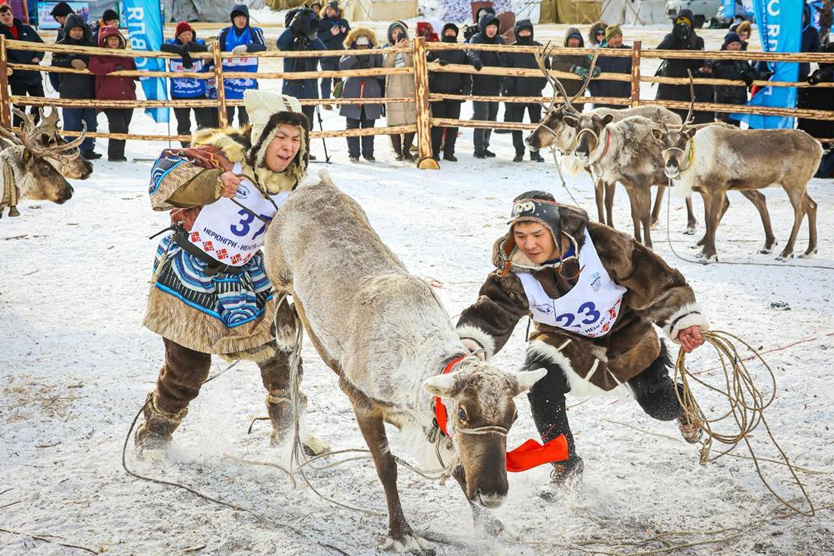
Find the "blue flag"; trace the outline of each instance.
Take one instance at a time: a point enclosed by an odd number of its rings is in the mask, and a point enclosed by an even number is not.
[[[800,52],[802,43],[802,13],[805,2],[797,0],[755,0],[753,5],[763,52]],[[749,106],[795,108],[797,96],[796,87],[765,87],[757,92],[748,103]],[[779,116],[765,116],[754,114],[732,114],[732,118],[749,123],[750,128],[767,129],[794,128],[794,118]],[[796,82],[798,78],[799,66],[798,62],[767,62],[768,67],[773,73],[770,81]]]
[[[123,0],[131,46],[132,50],[159,51],[163,41],[163,30],[161,8],[158,0]],[[164,78],[140,78],[142,87],[148,100],[169,100]],[[165,71],[165,60],[160,58],[136,58],[137,70]],[[164,123],[169,121],[169,108],[149,108],[145,111],[158,123]]]
[[[731,19],[735,17],[736,11],[735,0],[722,0],[722,8],[723,12],[722,13],[723,17],[727,19]]]

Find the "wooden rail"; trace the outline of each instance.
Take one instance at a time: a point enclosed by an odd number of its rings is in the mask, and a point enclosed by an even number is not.
[[[214,81],[218,98],[191,100],[136,100],[130,101],[48,98],[9,95],[8,74],[15,71],[43,71],[61,74],[93,75],[88,70],[31,64],[8,63],[7,50],[62,52],[92,55],[113,55],[112,49],[14,41],[0,38],[0,125],[11,127],[10,105],[104,108],[217,108],[220,125],[227,125],[226,107],[243,106],[243,100],[226,98],[225,80],[240,78],[289,81],[333,77],[385,77],[389,75],[414,75],[416,93],[414,97],[380,98],[299,99],[304,106],[359,104],[415,103],[418,122],[414,125],[345,130],[311,131],[311,138],[352,137],[416,132],[420,156],[418,164],[420,168],[437,168],[431,152],[430,131],[432,126],[526,130],[535,129],[536,123],[493,122],[431,118],[430,103],[444,100],[519,103],[550,103],[551,96],[538,97],[438,94],[428,91],[429,75],[450,73],[507,77],[543,77],[539,69],[488,67],[476,70],[470,65],[427,63],[426,53],[432,51],[466,50],[534,54],[541,52],[539,47],[428,42],[421,38],[414,39],[409,47],[359,50],[289,52],[274,50],[245,54],[247,58],[271,59],[313,58],[407,52],[413,53],[415,65],[411,67],[297,72],[244,72],[223,70],[223,60],[242,56],[217,50],[191,54],[191,58],[209,61],[205,71],[118,71],[108,75],[139,78],[190,78]],[[585,54],[606,57],[631,57],[632,73],[603,73],[594,80],[630,83],[629,97],[622,98],[584,97],[574,102],[626,106],[653,105],[685,110],[690,103],[641,98],[641,83],[688,85],[689,79],[647,75],[641,71],[642,61],[659,59],[734,60],[784,62],[834,63],[834,55],[827,53],[781,53],[713,51],[672,51],[644,49],[640,40],[631,47],[619,49],[555,48],[548,50],[552,56]],[[696,110],[723,113],[737,113],[795,117],[834,122],[834,111],[730,105],[706,102],[694,104]],[[172,135],[89,133],[91,137],[156,141],[188,141],[188,136]],[[756,80],[752,84],[760,86],[833,89],[834,83],[811,84]],[[696,85],[725,86],[748,86],[743,81],[698,77],[693,80]],[[170,53],[127,50],[120,53],[130,57],[173,59],[180,56]],[[560,80],[577,81],[580,77],[572,73],[552,70],[550,74]],[[565,102],[560,97],[555,103]]]

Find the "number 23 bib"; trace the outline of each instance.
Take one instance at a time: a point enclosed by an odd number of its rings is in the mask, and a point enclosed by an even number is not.
[[[612,281],[599,258],[587,229],[584,233],[585,241],[578,257],[581,273],[574,287],[564,295],[556,299],[550,298],[545,292],[540,282],[530,273],[517,273],[526,294],[533,320],[592,338],[603,336],[608,333],[618,316],[626,289]]]
[[[244,266],[263,245],[267,223],[271,221],[280,206],[286,201],[290,192],[284,192],[266,197],[248,180],[244,179],[240,184],[234,199],[222,197],[216,201],[202,208],[189,233],[189,241],[217,261],[232,266]],[[243,168],[239,162],[232,171],[239,174]]]

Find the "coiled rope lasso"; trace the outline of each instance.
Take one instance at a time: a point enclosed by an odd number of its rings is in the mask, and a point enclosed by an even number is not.
[[[730,333],[719,331],[703,332],[703,338],[718,354],[724,374],[724,388],[715,386],[686,368],[686,353],[681,348],[676,361],[674,379],[682,385],[682,390],[676,389],[678,399],[690,422],[696,421],[702,426],[704,434],[699,462],[704,465],[730,453],[741,444],[746,447],[758,475],[764,485],[781,504],[797,513],[810,517],[815,515],[815,508],[787,455],[777,442],[764,413],[775,399],[776,383],[774,373],[759,353],[745,341]],[[752,445],[750,436],[760,425],[764,427],[767,437],[778,452],[781,459],[808,505],[808,509],[803,509],[789,502],[777,493],[765,477],[758,458]],[[753,353],[753,358],[762,364],[769,378],[771,390],[767,398],[760,390],[745,363],[746,359],[740,355],[736,344],[743,346]],[[693,388],[696,385],[726,399],[729,407],[717,416],[708,416],[693,394]],[[716,449],[716,444],[724,445],[727,449]]]

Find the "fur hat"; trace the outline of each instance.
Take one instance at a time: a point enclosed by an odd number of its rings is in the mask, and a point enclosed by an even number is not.
[[[535,222],[543,225],[549,229],[556,245],[560,245],[561,227],[560,223],[559,206],[552,194],[541,191],[528,191],[520,195],[513,200],[513,206],[510,223],[511,228],[520,222]]]
[[[622,31],[619,25],[614,24],[606,27],[605,37],[605,41],[610,41],[611,38],[618,35],[622,37],[623,35]]]
[[[358,27],[351,30],[343,42],[343,46],[347,49],[351,49],[355,48],[355,44],[358,39],[363,38],[367,39],[371,48],[376,48],[378,45],[375,32],[371,29],[366,27]]]
[[[196,34],[193,28],[187,21],[181,21],[177,23],[175,30],[175,38],[179,38],[181,34],[188,31],[192,32],[193,37],[195,38]]]
[[[310,123],[302,112],[300,103],[296,98],[269,91],[251,89],[244,91],[244,104],[250,119],[250,145],[246,153],[246,163],[253,169],[261,185],[269,187],[266,175],[269,171],[265,165],[264,159],[267,147],[275,135],[279,126],[283,124],[298,126],[302,131],[302,141],[295,159],[289,165],[285,173],[299,180],[305,175],[309,159],[309,137]]]

